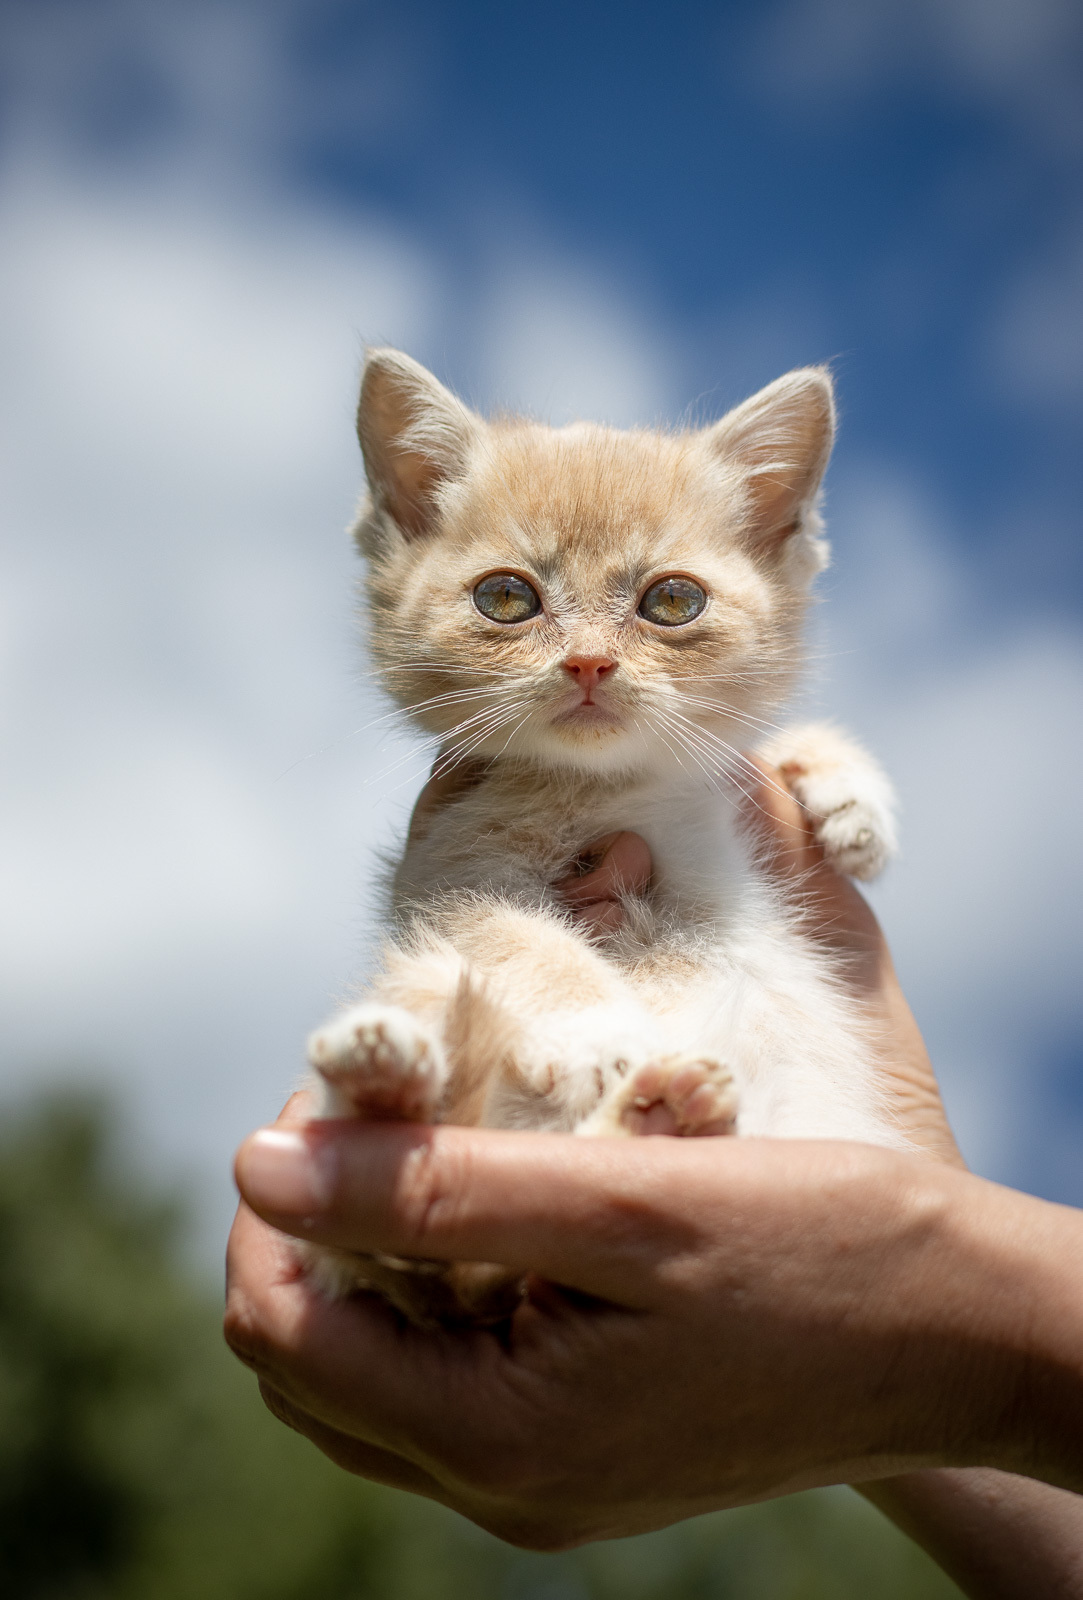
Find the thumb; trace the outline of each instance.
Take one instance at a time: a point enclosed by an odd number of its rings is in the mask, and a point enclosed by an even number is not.
[[[314,1121],[301,1128],[265,1128],[249,1138],[237,1153],[236,1183],[249,1206],[273,1227],[307,1240],[363,1253],[377,1252],[422,1259],[493,1262],[631,1307],[651,1303],[653,1272],[660,1260],[688,1250],[698,1238],[693,1177],[700,1167],[717,1175],[719,1156],[714,1148],[706,1165],[695,1141],[656,1139],[583,1139],[562,1135],[350,1121]]]

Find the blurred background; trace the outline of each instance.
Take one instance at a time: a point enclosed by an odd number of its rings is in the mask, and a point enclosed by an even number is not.
[[[246,1130],[272,1115],[298,1075],[304,1036],[367,960],[376,852],[395,840],[426,768],[425,752],[381,718],[353,628],[354,559],[344,532],[361,484],[351,420],[363,343],[400,344],[478,407],[519,406],[557,422],[582,414],[619,423],[709,419],[792,365],[830,359],[839,383],[843,424],[826,500],[836,563],[823,582],[807,708],[839,716],[883,758],[903,795],[904,856],[875,894],[967,1156],[979,1172],[1057,1200],[1083,1203],[1083,992],[1079,980],[1083,670],[1083,198],[1083,14],[1074,0],[790,0],[508,6],[476,0],[0,0],[0,595],[2,1076],[13,1172],[105,1174],[126,1228],[151,1228],[162,1275],[208,1329],[230,1202],[229,1155]],[[839,1587],[875,1524],[855,1500],[818,1496],[747,1515],[847,1523],[826,1566],[738,1587],[693,1551],[747,1524],[731,1517],[656,1542],[659,1594],[806,1596],[895,1591]],[[588,1558],[501,1566],[465,1592],[551,1599],[609,1594]],[[238,1396],[236,1495],[252,1461],[288,1454],[276,1494],[319,1469],[284,1431],[258,1421],[244,1373],[220,1369]],[[364,1595],[341,1536],[355,1577],[235,1578],[228,1594]],[[485,1564],[491,1545],[439,1519],[430,1537]],[[162,1186],[187,1195],[188,1226],[154,1234]],[[71,1208],[54,1212],[60,1234],[97,1205],[73,1178]],[[24,1594],[120,1594],[52,1577]],[[333,1473],[297,1495],[337,1505]],[[83,1288],[49,1312],[70,1333]],[[371,1593],[414,1594],[388,1567]]]

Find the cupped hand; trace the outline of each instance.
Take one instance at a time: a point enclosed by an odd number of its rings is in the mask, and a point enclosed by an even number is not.
[[[956,1185],[980,1182],[924,1160],[862,1146],[764,1141],[603,1140],[458,1128],[330,1122],[287,1125],[252,1136],[238,1155],[237,1180],[246,1199],[231,1238],[228,1336],[235,1351],[258,1371],[270,1407],[347,1469],[440,1499],[506,1539],[544,1549],[646,1530],[704,1511],[825,1483],[876,1478],[927,1465],[987,1459],[1010,1374],[1002,1374],[972,1318],[975,1282],[949,1248]],[[373,1296],[330,1303],[310,1289],[282,1232],[346,1248],[425,1258],[495,1261],[529,1275],[529,1294],[504,1330],[417,1331]]]

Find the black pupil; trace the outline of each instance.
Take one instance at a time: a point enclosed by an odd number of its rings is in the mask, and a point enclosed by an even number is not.
[[[525,620],[537,614],[540,609],[540,599],[530,584],[512,574],[494,574],[478,582],[474,592],[475,604],[481,613],[492,620],[504,623],[513,623]]]
[[[700,585],[689,579],[680,577],[670,577],[660,580],[651,586],[643,597],[639,608],[640,614],[650,621],[663,626],[677,626],[690,621],[700,614],[706,602],[706,594]]]

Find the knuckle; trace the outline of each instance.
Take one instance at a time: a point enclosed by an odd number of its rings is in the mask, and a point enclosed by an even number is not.
[[[227,1345],[237,1358],[254,1370],[258,1370],[265,1360],[267,1351],[267,1340],[254,1303],[249,1295],[240,1287],[231,1286],[228,1292],[223,1320],[223,1334]]]
[[[393,1200],[393,1214],[397,1228],[406,1242],[420,1248],[452,1226],[461,1214],[469,1180],[469,1155],[462,1146],[452,1146],[437,1139],[427,1139],[412,1148],[403,1161],[398,1173]]]

